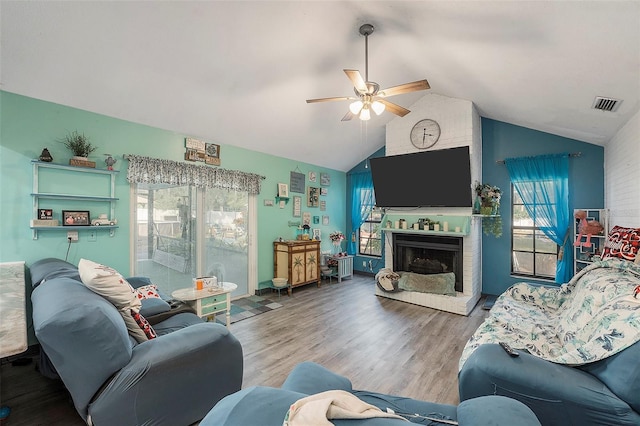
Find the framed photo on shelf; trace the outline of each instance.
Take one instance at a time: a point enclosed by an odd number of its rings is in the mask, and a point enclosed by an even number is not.
[[[41,220],[52,220],[53,218],[53,210],[51,209],[38,209],[38,219]]]
[[[88,211],[66,210],[62,210],[62,226],[90,226],[90,212]]]
[[[289,196],[288,185],[285,183],[278,183],[278,197],[288,198]]]

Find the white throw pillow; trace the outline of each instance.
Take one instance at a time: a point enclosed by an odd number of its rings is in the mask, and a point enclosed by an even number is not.
[[[137,293],[125,278],[114,269],[104,265],[85,259],[81,259],[78,265],[81,280],[88,288],[106,299],[116,307],[123,318],[130,335],[134,337],[137,342],[140,343],[156,337],[155,332],[151,326],[144,317],[140,314],[141,302],[137,297]]]
[[[78,265],[81,281],[90,289],[108,300],[119,309],[132,309],[138,312],[141,306],[141,302],[137,297],[135,291],[125,278],[114,269],[104,265],[85,259],[81,259]]]

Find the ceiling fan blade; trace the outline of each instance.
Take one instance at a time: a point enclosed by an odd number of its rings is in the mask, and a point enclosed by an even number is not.
[[[342,121],[349,121],[353,119],[353,118],[357,116],[350,112],[349,110],[341,120]]]
[[[401,106],[381,98],[377,98],[376,100],[384,104],[387,111],[399,116],[402,117],[411,112],[407,109]]]
[[[359,93],[368,93],[368,88],[365,81],[362,76],[358,70],[353,70],[345,69],[343,70]]]
[[[305,101],[308,103],[326,102],[329,101],[354,100],[358,98],[352,97],[330,97],[326,98],[308,99]]]
[[[378,92],[378,96],[383,96],[385,97],[417,91],[426,90],[431,87],[426,79],[391,87]]]

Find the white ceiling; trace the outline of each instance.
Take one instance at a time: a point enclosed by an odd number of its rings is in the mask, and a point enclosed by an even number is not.
[[[360,121],[340,122],[348,107],[348,102],[305,104],[307,98],[353,95],[352,86],[341,69],[359,69],[364,75],[364,38],[357,31],[362,23],[373,23],[376,31],[369,38],[369,77],[383,88],[426,78],[432,93],[474,101],[482,116],[600,145],[604,145],[640,108],[640,1],[211,1],[121,2],[48,1],[12,2],[1,0],[1,86],[3,90],[202,138],[223,145],[232,145],[345,171],[384,145],[384,125],[396,116],[386,112],[364,124]],[[616,113],[607,113],[590,109],[595,96],[606,96],[624,100]],[[408,108],[427,92],[398,95],[388,99]],[[422,120],[409,114],[405,119]]]

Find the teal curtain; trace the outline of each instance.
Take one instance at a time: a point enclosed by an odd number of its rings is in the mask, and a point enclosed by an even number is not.
[[[374,191],[371,173],[369,171],[351,174],[352,200],[351,198],[351,223],[353,232],[357,232],[368,216],[375,204]],[[348,246],[347,251],[349,255],[357,255],[357,237],[355,241],[348,237]]]
[[[569,281],[572,275],[572,257],[571,242],[569,241],[571,218],[569,211],[568,192],[569,154],[564,154],[505,159],[505,162],[512,182],[517,192],[523,201],[530,217],[534,219],[545,235],[560,247],[558,257],[555,280],[557,284]]]

